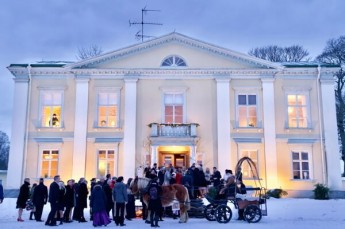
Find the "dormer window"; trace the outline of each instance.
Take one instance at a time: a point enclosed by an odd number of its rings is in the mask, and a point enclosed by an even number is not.
[[[162,63],[161,66],[164,67],[183,67],[187,66],[185,61],[180,57],[176,56],[172,56],[165,58]]]

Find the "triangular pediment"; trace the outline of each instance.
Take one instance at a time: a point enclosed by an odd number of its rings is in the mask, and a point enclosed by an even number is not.
[[[66,66],[67,68],[82,69],[157,69],[161,68],[163,60],[171,56],[177,56],[182,58],[187,63],[182,69],[269,69],[281,69],[280,65],[241,53],[204,42],[175,32],[164,36],[107,53]],[[173,68],[181,68],[179,67],[170,67]]]

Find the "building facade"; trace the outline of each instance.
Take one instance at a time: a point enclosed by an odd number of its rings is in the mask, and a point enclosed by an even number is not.
[[[257,165],[260,181],[269,188],[282,188],[296,193],[313,190],[315,183],[327,184],[333,191],[345,188],[341,178],[337,134],[333,72],[338,71],[338,67],[313,64],[277,64],[233,51],[174,32],[155,39],[74,63],[60,62],[40,62],[33,64],[11,64],[8,68],[14,76],[15,88],[13,126],[7,183],[7,188],[18,188],[24,177],[36,178],[43,177],[50,178],[59,173],[64,180],[82,177],[99,177],[109,173],[116,176],[135,177],[137,167],[155,163],[189,167],[193,163],[202,163],[204,167],[218,167],[222,174],[225,169],[233,169],[240,158],[248,155]],[[248,183],[252,182],[252,170],[244,165],[243,174]]]

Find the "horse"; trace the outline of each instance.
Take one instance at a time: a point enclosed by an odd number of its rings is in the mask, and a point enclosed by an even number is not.
[[[190,200],[187,188],[180,184],[173,184],[171,185],[165,185],[161,186],[162,190],[161,201],[163,207],[171,206],[174,201],[178,201],[180,209],[180,218],[179,223],[186,223],[188,220],[188,210],[190,210]],[[149,194],[145,191],[151,179],[143,177],[137,177],[131,182],[130,187],[132,194],[142,193],[143,201],[148,207],[149,199]],[[148,214],[149,216],[149,211]]]

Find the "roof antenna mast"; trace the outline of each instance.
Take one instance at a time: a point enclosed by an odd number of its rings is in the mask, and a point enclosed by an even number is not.
[[[160,23],[150,22],[145,22],[144,19],[144,14],[146,14],[148,12],[160,12],[160,10],[154,10],[146,9],[146,5],[141,11],[142,11],[142,15],[141,22],[131,22],[129,19],[129,25],[141,25],[141,30],[138,31],[135,36],[138,39],[142,38],[141,39],[142,43],[144,40],[144,38],[150,38],[154,36],[145,35],[144,32],[144,25],[164,25]]]

